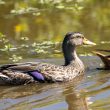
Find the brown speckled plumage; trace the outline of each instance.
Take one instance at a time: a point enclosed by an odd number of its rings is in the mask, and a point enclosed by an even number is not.
[[[11,84],[15,85],[22,84],[26,84],[34,82],[40,82],[31,75],[28,73],[34,71],[39,71],[37,72],[41,73],[45,80],[42,81],[45,82],[58,82],[67,81],[71,80],[77,76],[83,74],[84,70],[84,66],[82,62],[78,57],[76,53],[75,49],[77,45],[81,45],[85,42],[82,41],[85,39],[83,35],[79,33],[67,33],[64,39],[63,44],[62,46],[65,60],[65,64],[64,66],[60,66],[52,64],[36,62],[21,63],[15,64],[4,65],[0,67],[0,84]]]
[[[106,55],[99,52],[110,52],[110,50],[98,49],[95,51],[94,52],[95,54],[100,57],[100,58],[104,64],[104,67],[102,68],[99,69],[103,69],[110,70],[110,55]]]

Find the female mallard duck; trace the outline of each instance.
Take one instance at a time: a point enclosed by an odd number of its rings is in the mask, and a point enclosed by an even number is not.
[[[90,41],[85,38],[84,38],[83,34],[77,33],[70,32],[72,33],[67,33],[63,41],[62,47],[64,55],[65,61],[65,65],[63,66],[59,66],[51,64],[36,62],[30,62],[24,63],[12,64],[4,65],[0,67],[0,84],[15,84],[13,85],[21,84],[25,84],[35,82],[53,82],[66,81],[71,80],[77,76],[83,73],[84,71],[84,66],[82,62],[78,57],[76,53],[75,48],[79,45],[85,44],[90,45],[95,45],[95,43],[90,42]]]
[[[99,52],[99,51],[106,52],[110,52],[110,50],[98,49],[95,51],[94,52],[95,54],[100,57],[104,64],[104,68],[102,69],[105,69],[110,70],[110,55],[105,55]]]

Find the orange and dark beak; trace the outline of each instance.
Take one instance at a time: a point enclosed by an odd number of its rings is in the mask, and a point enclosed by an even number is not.
[[[83,40],[83,44],[86,45],[96,45],[96,43],[94,43],[85,38]]]

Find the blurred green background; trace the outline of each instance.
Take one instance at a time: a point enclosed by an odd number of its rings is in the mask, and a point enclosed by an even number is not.
[[[51,58],[55,57],[59,58],[63,57],[61,53],[61,43],[66,33],[71,31],[76,32],[80,32],[84,34],[88,39],[98,44],[94,47],[80,47],[77,52],[81,55],[92,55],[91,51],[97,48],[101,48],[106,49],[110,47],[110,10],[110,1],[108,0],[0,0],[0,52],[0,56],[1,58],[0,63],[3,63],[18,62],[24,59],[35,58]]]

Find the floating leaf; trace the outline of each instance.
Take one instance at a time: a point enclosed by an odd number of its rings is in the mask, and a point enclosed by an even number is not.
[[[110,42],[110,41],[101,41],[101,44],[109,44]]]
[[[14,62],[17,62],[21,60],[22,58],[22,56],[18,56],[14,54],[14,56],[13,54],[11,58],[8,58]]]
[[[30,40],[29,39],[28,37],[21,37],[21,40],[26,41]]]
[[[12,11],[9,13],[16,14],[20,14],[31,13],[34,12],[32,13],[37,12],[39,11],[38,8],[30,7],[19,7],[19,9],[10,10]]]
[[[0,5],[7,3],[6,2],[2,0],[0,0]]]
[[[58,5],[58,6],[55,7],[59,9],[64,9],[66,7],[62,5]]]
[[[4,48],[0,49],[2,51],[12,51],[13,45],[11,44],[6,44],[8,45],[4,45]]]
[[[42,50],[44,49],[35,49],[35,51],[39,54],[40,53],[44,53],[45,54],[49,52]]]

